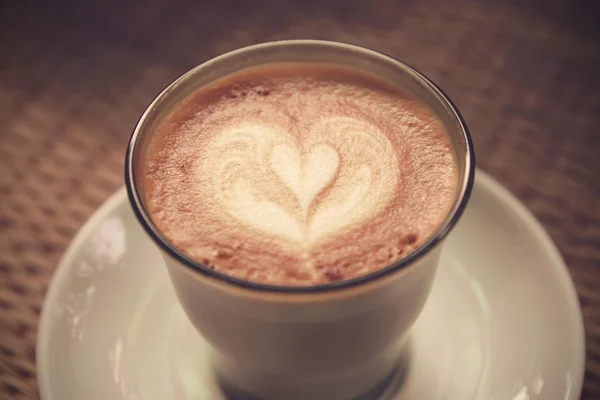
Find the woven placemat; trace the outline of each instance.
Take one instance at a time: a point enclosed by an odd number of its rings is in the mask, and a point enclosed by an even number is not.
[[[326,6],[317,1],[230,1],[181,3],[158,0],[122,2],[103,0],[83,8],[76,2],[49,2],[47,6],[7,1],[0,5],[0,203],[0,398],[38,398],[35,374],[35,342],[37,325],[45,291],[60,257],[79,228],[92,213],[121,184],[124,149],[137,118],[159,90],[184,71],[213,56],[238,47],[262,41],[287,38],[319,38],[349,42],[385,51],[417,67],[439,84],[454,99],[469,124],[475,143],[479,164],[512,190],[539,218],[563,253],[578,290],[585,318],[587,341],[587,368],[583,399],[600,399],[600,146],[600,59],[598,30],[594,28],[595,10],[583,2],[534,2],[527,5],[501,0],[475,3],[430,0],[416,1],[329,1]]]

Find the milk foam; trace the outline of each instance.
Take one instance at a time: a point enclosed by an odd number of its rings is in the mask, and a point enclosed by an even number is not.
[[[388,139],[378,128],[366,122],[350,117],[326,117],[315,123],[298,144],[288,132],[265,126],[241,123],[235,127],[219,133],[208,146],[205,157],[196,172],[200,178],[214,174],[214,186],[196,188],[205,196],[217,198],[224,212],[264,234],[294,242],[308,248],[330,236],[343,233],[345,228],[372,217],[388,204],[397,188],[399,176],[396,156]],[[290,195],[286,197],[277,196],[282,187],[261,187],[253,183],[263,181],[268,176],[280,180]]]
[[[178,247],[201,262],[230,275],[246,279],[288,285],[319,283],[361,275],[385,266],[407,254],[430,235],[447,213],[455,194],[457,174],[453,153],[443,126],[425,106],[375,79],[353,70],[321,65],[286,66],[282,64],[237,74],[211,87],[200,90],[171,115],[151,144],[146,168],[142,177],[149,210],[159,229]]]

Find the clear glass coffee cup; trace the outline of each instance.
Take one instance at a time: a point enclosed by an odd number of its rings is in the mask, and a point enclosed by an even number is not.
[[[226,386],[260,399],[312,399],[345,400],[355,398],[375,388],[398,367],[398,362],[406,337],[428,298],[437,270],[444,240],[463,212],[473,185],[475,166],[473,147],[467,127],[455,106],[441,90],[426,77],[407,65],[389,56],[357,46],[327,41],[293,40],[260,44],[237,50],[215,58],[191,70],[172,83],[152,102],[135,127],[126,155],[125,177],[130,202],[142,226],[161,250],[176,294],[190,321],[215,350],[214,371]],[[155,225],[146,207],[143,189],[139,183],[147,149],[153,134],[177,104],[202,86],[246,68],[281,62],[330,63],[353,67],[392,82],[427,104],[445,126],[455,153],[458,170],[458,186],[451,210],[431,237],[408,255],[393,264],[360,277],[312,286],[280,286],[243,280],[226,275],[191,258],[174,246]]]

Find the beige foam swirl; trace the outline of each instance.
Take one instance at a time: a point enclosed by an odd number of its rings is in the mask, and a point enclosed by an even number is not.
[[[297,243],[308,247],[369,220],[389,204],[398,186],[399,175],[397,156],[385,134],[368,122],[348,117],[329,117],[316,122],[307,134],[297,135],[260,124],[241,124],[217,134],[208,145],[197,176],[206,176],[210,170],[214,179],[210,195],[222,207],[224,212],[245,225],[270,236]]]

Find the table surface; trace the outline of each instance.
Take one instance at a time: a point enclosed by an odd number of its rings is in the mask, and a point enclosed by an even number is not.
[[[315,38],[349,42],[380,50],[401,58],[433,79],[450,95],[464,115],[474,139],[479,165],[515,193],[538,217],[562,252],[576,285],[583,310],[587,341],[587,369],[582,399],[600,399],[600,144],[600,38],[595,7],[582,1],[529,2],[526,6],[514,1],[462,2],[458,0],[351,1],[265,1],[171,2],[167,0],[133,1],[126,6],[116,1],[101,0],[82,8],[78,2],[52,2],[37,9],[24,2],[3,2],[0,6],[0,263],[0,398],[38,398],[35,374],[35,338],[44,293],[62,253],[83,223],[109,195],[122,185],[124,151],[133,126],[149,102],[169,82],[188,69],[216,55],[251,43],[288,38]]]

